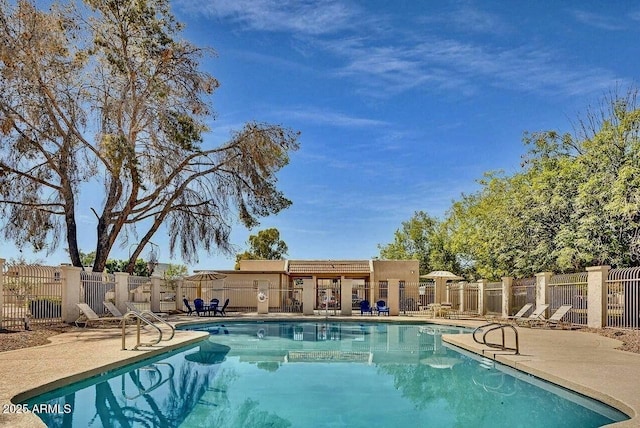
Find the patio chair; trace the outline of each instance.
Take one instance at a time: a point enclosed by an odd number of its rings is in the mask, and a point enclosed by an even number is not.
[[[207,309],[209,313],[213,313],[214,317],[216,312],[216,311],[218,308],[220,302],[219,299],[215,298],[212,298],[210,301],[208,308],[205,309]]]
[[[200,313],[206,315],[208,311],[208,308],[204,306],[204,302],[201,298],[198,298],[194,299],[194,309],[197,315],[200,316]]]
[[[103,304],[109,313],[113,316],[122,318],[123,316],[122,312],[111,302],[109,301],[104,301]]]
[[[538,322],[544,319],[544,314],[549,306],[548,304],[544,304],[537,306],[535,310],[527,317],[523,317],[515,321],[517,324],[522,326],[529,325],[532,323]]]
[[[513,321],[517,322],[517,321],[522,319],[527,312],[533,307],[533,304],[529,303],[528,303],[521,307],[521,308],[517,313],[511,316],[508,316],[504,319],[511,321]]]
[[[389,314],[389,307],[386,306],[386,302],[384,300],[380,300],[376,302],[376,309],[378,313],[378,317],[381,313],[386,313],[387,317]]]
[[[571,303],[566,305],[562,305],[547,319],[531,323],[531,328],[539,325],[543,327],[563,327],[565,323],[562,320],[566,314],[570,312],[572,308]]]
[[[194,313],[193,309],[192,308],[189,303],[188,299],[184,298],[183,301],[183,303],[187,309],[187,315],[190,315]]]
[[[360,302],[360,309],[361,315],[368,313],[372,316],[373,310],[368,300],[363,300],[361,301]]]
[[[230,299],[228,298],[227,298],[224,303],[222,307],[220,308],[216,305],[213,309],[214,312],[213,315],[220,314],[225,317],[226,313],[225,311],[229,304]]]
[[[138,308],[134,302],[133,302],[127,301],[129,302],[125,302],[125,305],[129,311],[133,312],[140,313],[147,310]],[[169,315],[170,314],[159,312],[153,312],[154,315],[158,317],[165,317]]]
[[[122,321],[123,317],[117,317],[113,316],[103,317],[98,316],[88,304],[84,303],[76,303],[77,306],[81,312],[80,316],[75,320],[75,325],[79,328],[81,323],[86,327],[90,324],[94,323],[98,323],[102,324],[105,322],[118,322]]]

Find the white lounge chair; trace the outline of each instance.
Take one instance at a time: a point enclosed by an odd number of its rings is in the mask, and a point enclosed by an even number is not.
[[[103,304],[112,316],[122,318],[124,315],[113,303],[108,301],[104,301]]]
[[[511,316],[508,316],[504,319],[508,320],[517,322],[517,321],[522,319],[527,312],[533,307],[533,304],[529,303],[528,303],[521,307],[521,308],[517,313]]]
[[[565,323],[562,320],[566,314],[570,312],[572,308],[571,303],[566,305],[561,305],[549,318],[545,320],[541,320],[537,322],[532,324],[532,328],[534,326],[540,325],[543,327],[559,327],[557,326],[563,327]]]
[[[75,320],[75,323],[79,328],[80,324],[84,324],[85,327],[92,323],[98,323],[102,324],[105,322],[118,322],[122,321],[123,317],[102,317],[98,316],[88,304],[84,303],[77,303],[77,306],[81,312],[80,316]]]
[[[531,323],[535,323],[544,320],[544,314],[550,305],[546,304],[538,305],[535,310],[527,317],[523,317],[515,321],[519,325],[531,325]]]

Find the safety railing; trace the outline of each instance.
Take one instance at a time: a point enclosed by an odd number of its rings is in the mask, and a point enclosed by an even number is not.
[[[126,321],[129,319],[136,319],[136,344],[131,350],[137,350],[141,346],[153,346],[157,344],[162,340],[163,334],[161,329],[152,322],[143,316],[139,313],[130,311],[126,313],[123,317],[122,324],[122,350],[126,350],[126,329],[127,325]],[[157,339],[153,341],[143,343],[141,340],[141,331],[142,323],[144,323],[157,331],[158,335]]]
[[[163,325],[167,326],[170,330],[170,337],[161,339],[167,341],[172,339],[175,335],[175,327],[159,316],[153,312],[149,310],[138,311],[138,314],[152,322],[154,321],[158,322]]]
[[[475,342],[495,349],[499,349],[502,351],[514,351],[515,355],[519,355],[519,338],[517,329],[513,325],[494,322],[484,324],[476,328],[473,333],[473,338]],[[487,335],[495,330],[499,330],[501,334],[501,343],[495,343],[487,340]],[[514,334],[515,347],[507,346],[505,331],[506,329],[511,329]],[[477,333],[483,332],[481,339],[477,338]],[[483,354],[485,350],[482,350]]]

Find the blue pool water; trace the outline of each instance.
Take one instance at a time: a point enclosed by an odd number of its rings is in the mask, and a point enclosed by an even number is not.
[[[245,323],[191,325],[190,329],[208,331],[211,336],[206,340],[177,351],[80,382],[30,400],[29,406],[45,403],[61,412],[40,414],[48,427],[439,427],[595,427],[626,419],[625,415],[609,407],[466,353],[461,353],[443,343],[442,334],[458,333],[463,330],[432,325],[369,324],[323,322],[285,323]]]

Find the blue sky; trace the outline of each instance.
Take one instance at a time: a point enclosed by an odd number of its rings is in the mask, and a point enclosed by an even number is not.
[[[591,106],[597,106],[605,93],[636,84],[639,67],[640,3],[621,1],[471,1],[221,0],[173,0],[173,11],[186,26],[184,36],[199,46],[212,46],[218,55],[205,61],[202,66],[220,80],[221,86],[212,99],[217,114],[204,144],[214,146],[228,139],[232,130],[251,120],[275,123],[301,131],[300,150],[292,155],[290,164],[279,175],[279,186],[294,203],[288,210],[262,221],[259,227],[249,232],[237,223],[231,240],[243,252],[249,235],[267,227],[277,227],[289,248],[289,259],[366,259],[378,255],[377,245],[392,241],[394,231],[418,209],[440,218],[460,195],[477,190],[476,180],[489,170],[518,171],[525,148],[521,142],[524,131],[556,130],[572,131],[572,124]],[[203,253],[193,269],[232,269],[234,256]],[[95,227],[89,211],[81,213],[80,247],[87,252],[95,248]],[[41,258],[54,263],[67,262],[64,249],[50,256],[23,251],[27,259]],[[152,240],[160,246],[160,261],[169,261],[166,235],[160,233]],[[112,256],[126,259],[128,248],[116,248]],[[4,258],[15,257],[16,250],[1,251]]]

